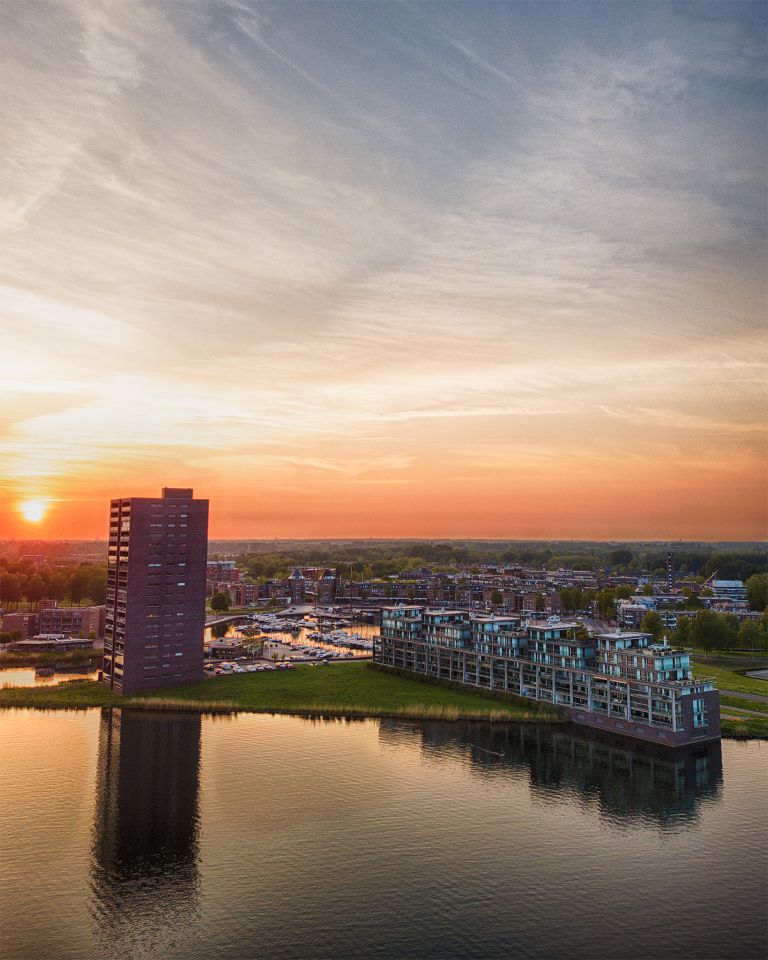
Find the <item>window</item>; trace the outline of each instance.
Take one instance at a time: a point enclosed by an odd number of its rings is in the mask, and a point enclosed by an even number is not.
[[[703,699],[695,699],[693,702],[693,724],[696,729],[707,725],[707,716],[705,708],[705,704]]]

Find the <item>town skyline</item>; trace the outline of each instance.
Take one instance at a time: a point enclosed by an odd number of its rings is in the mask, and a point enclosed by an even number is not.
[[[104,503],[121,490],[149,495],[174,473],[212,500],[211,537],[332,536],[756,540],[766,533],[764,110],[764,5],[751,3],[645,4],[252,4],[247,2],[114,4],[13,2],[4,8],[6,171],[2,331],[9,361],[0,382],[0,537],[104,537]]]

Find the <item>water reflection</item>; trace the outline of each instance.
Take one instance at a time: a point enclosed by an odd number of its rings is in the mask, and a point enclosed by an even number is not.
[[[94,909],[102,941],[108,942],[110,951],[147,956],[184,938],[186,927],[197,916],[199,885],[198,867],[199,787],[201,716],[194,714],[167,714],[103,708],[100,725],[91,880]]]
[[[578,731],[543,726],[424,722],[418,725],[383,719],[380,728],[381,743],[396,745],[406,740],[419,740],[424,757],[443,763],[449,756],[469,764],[474,773],[485,776],[508,776],[511,770],[528,775],[532,799],[542,803],[574,801],[596,806],[606,821],[618,828],[651,822],[666,829],[690,825],[698,819],[702,804],[722,799],[722,754],[719,740],[673,751],[640,742],[636,744],[595,731]]]

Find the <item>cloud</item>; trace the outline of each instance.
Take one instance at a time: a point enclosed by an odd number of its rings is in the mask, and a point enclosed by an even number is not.
[[[207,471],[216,457],[266,471],[311,471],[319,500],[334,480],[364,484],[384,474],[428,490],[428,477],[477,470],[473,452],[481,448],[495,469],[513,472],[520,461],[561,466],[575,457],[602,463],[615,456],[699,463],[715,437],[739,458],[759,460],[764,402],[764,97],[758,90],[763,44],[745,6],[721,7],[716,19],[699,7],[625,3],[608,20],[586,3],[576,19],[563,4],[543,19],[535,5],[388,5],[112,2],[65,0],[57,3],[11,2],[5,12],[3,61],[6,66],[2,348],[12,352],[12,372],[0,385],[6,404],[0,428],[0,466],[14,481],[110,471],[171,456]]]

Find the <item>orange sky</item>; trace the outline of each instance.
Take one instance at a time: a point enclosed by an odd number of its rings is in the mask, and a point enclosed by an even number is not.
[[[340,4],[212,5],[211,24],[185,4],[113,4],[96,14],[90,0],[72,0],[43,18],[22,2],[5,11],[5,196],[0,277],[0,537],[105,537],[108,499],[120,495],[156,495],[162,485],[190,486],[211,500],[212,537],[427,537],[760,539],[766,535],[765,101],[757,82],[764,43],[744,4],[722,9],[720,19],[678,5],[624,4],[598,23],[572,16],[573,5],[491,4],[397,6]]]
[[[3,537],[83,538],[106,537],[108,497],[115,495],[157,496],[161,485],[195,484],[196,494],[211,498],[210,536],[218,538],[325,537],[439,537],[621,539],[760,539],[763,533],[765,491],[758,470],[752,476],[743,464],[718,464],[682,477],[675,466],[639,463],[631,460],[615,465],[575,461],[557,470],[533,466],[519,471],[471,469],[410,469],[407,476],[386,482],[371,474],[353,478],[311,468],[286,468],[280,481],[264,482],[221,472],[213,465],[195,475],[171,466],[151,481],[128,470],[120,475],[134,477],[128,482],[87,475],[75,484],[63,482],[48,504],[42,522],[25,521],[16,503],[4,498],[0,520]],[[709,484],[708,492],[701,484],[705,476]]]

